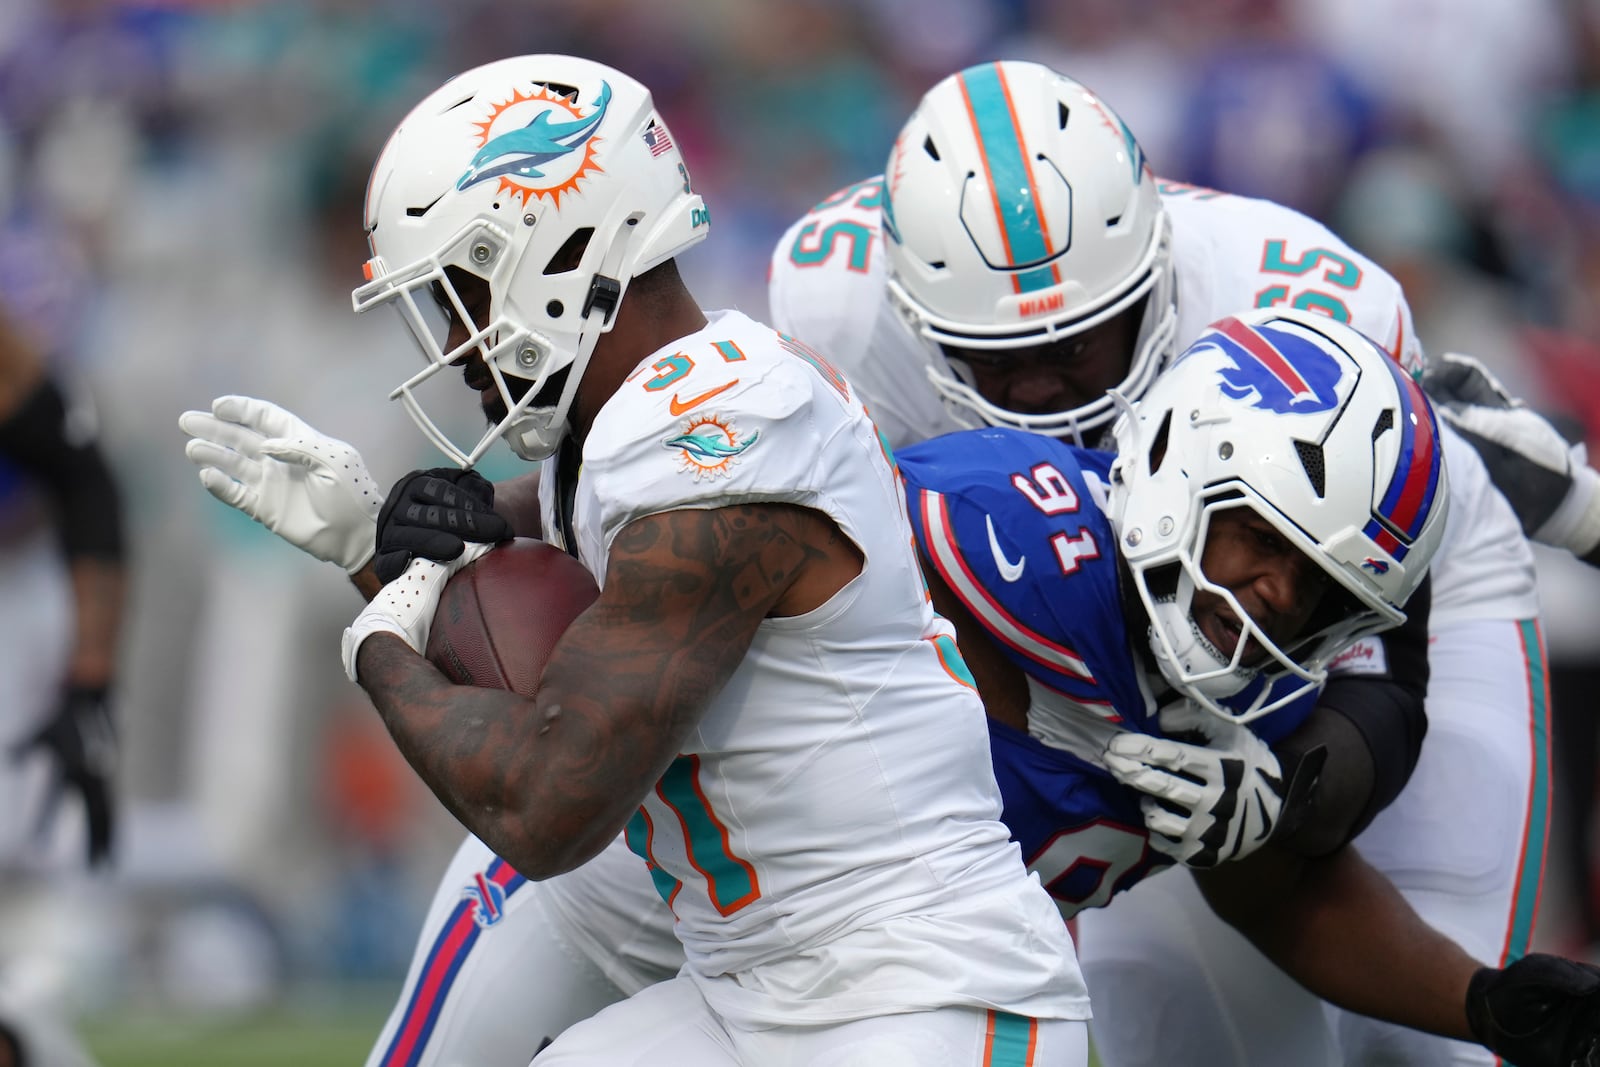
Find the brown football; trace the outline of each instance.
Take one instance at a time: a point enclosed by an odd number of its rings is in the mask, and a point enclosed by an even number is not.
[[[599,591],[590,573],[573,556],[537,539],[519,538],[499,545],[451,577],[442,592],[427,643],[426,657],[455,683],[510,690],[532,697],[552,649],[571,622],[597,598]]]

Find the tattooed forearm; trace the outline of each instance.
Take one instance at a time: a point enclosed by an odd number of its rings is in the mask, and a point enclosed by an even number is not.
[[[406,758],[457,818],[527,877],[544,877],[572,868],[598,852],[617,833],[680,749],[708,705],[740,664],[763,617],[782,610],[811,565],[845,557],[845,580],[859,568],[859,554],[824,517],[804,509],[774,504],[669,513],[635,521],[620,533],[612,550],[602,597],[571,626],[555,648],[534,701],[501,691],[456,686],[397,639],[377,635],[360,650],[359,675]]]
[[[358,653],[359,678],[406,760],[452,814],[499,855],[529,877],[541,877],[584,861],[565,858],[563,842],[551,838],[550,829],[538,816],[539,752],[546,730],[535,702],[509,691],[456,685],[396,637],[380,634],[367,639]],[[583,739],[570,732],[565,739],[568,746],[582,747]]]

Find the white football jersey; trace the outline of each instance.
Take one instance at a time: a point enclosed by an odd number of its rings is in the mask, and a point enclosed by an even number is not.
[[[793,224],[776,245],[769,271],[769,303],[776,326],[821,351],[858,388],[874,419],[895,448],[972,425],[977,415],[950,411],[927,379],[927,368],[943,356],[904,322],[887,298],[885,241],[881,229],[881,177],[842,189]],[[1179,351],[1215,320],[1249,308],[1279,305],[1321,311],[1347,322],[1385,346],[1409,371],[1421,368],[1423,353],[1398,281],[1316,221],[1283,205],[1173,182],[1160,182],[1162,201],[1171,218],[1178,312],[1175,343]],[[1432,624],[1474,619],[1525,619],[1538,614],[1532,554],[1513,512],[1491,483],[1479,457],[1448,425],[1441,424],[1449,473],[1450,510],[1445,537],[1433,563]]]
[[[1049,897],[1025,866],[1003,823],[982,708],[955,647],[952,627],[933,611],[920,576],[898,474],[851,384],[813,351],[736,312],[716,312],[705,328],[647,357],[601,410],[585,443],[569,521],[577,555],[603,585],[611,540],[634,519],[673,510],[718,508],[754,502],[788,502],[826,513],[865,554],[863,572],[827,603],[806,615],[764,620],[747,655],[626,829],[629,846],[647,858],[657,888],[671,907],[692,975],[737,974],[739,983],[717,982],[719,1012],[752,1025],[835,1021],[956,1004],[980,1005],[1041,1018],[1085,1018],[1087,999],[1069,938]],[[558,479],[551,459],[540,482],[546,537],[562,544]]]

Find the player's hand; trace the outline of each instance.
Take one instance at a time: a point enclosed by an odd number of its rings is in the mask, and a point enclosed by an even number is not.
[[[21,762],[41,753],[51,761],[51,782],[46,796],[41,830],[58,809],[63,793],[69,789],[79,794],[84,804],[88,829],[87,857],[91,866],[109,861],[114,835],[114,804],[113,781],[117,755],[117,741],[107,688],[66,685],[49,719],[39,729],[12,748],[13,762]]]
[[[1481,968],[1470,981],[1465,1006],[1471,1030],[1478,1041],[1505,1061],[1523,1067],[1600,1067],[1600,968],[1545,954],[1530,954],[1501,969]]]
[[[451,576],[471,562],[490,551],[492,545],[469,542],[455,559],[442,563],[422,558],[414,559],[397,579],[386,584],[343,633],[341,651],[346,674],[352,681],[359,682],[356,663],[361,643],[376,633],[393,633],[420,654],[425,654],[432,621],[444,587]]]
[[[1526,534],[1539,542],[1567,549],[1582,558],[1600,544],[1600,473],[1588,465],[1585,446],[1570,444],[1549,421],[1509,394],[1498,380],[1475,358],[1450,352],[1431,362],[1422,384],[1440,412],[1478,451],[1494,483],[1514,508]]]
[[[342,441],[328,437],[278,405],[254,398],[230,395],[216,398],[210,412],[188,410],[180,416],[179,427],[191,436],[185,447],[186,456],[198,466],[201,483],[215,497],[251,517],[293,545],[318,559],[338,564],[353,575],[374,557],[375,521],[384,499],[356,449]]]
[[[513,537],[511,523],[493,510],[494,485],[474,471],[450,467],[413,471],[402,477],[391,490],[377,518],[377,550],[373,565],[379,579],[387,584],[399,577],[416,558],[443,563],[458,558],[468,543],[496,543]]]
[[[1118,781],[1144,794],[1140,802],[1152,847],[1186,866],[1203,869],[1248,855],[1268,841],[1278,824],[1284,800],[1284,779],[1277,759],[1265,743],[1244,726],[1228,723],[1185,700],[1168,706],[1159,713],[1164,738],[1129,731],[1113,736],[1103,757],[1106,765]]]

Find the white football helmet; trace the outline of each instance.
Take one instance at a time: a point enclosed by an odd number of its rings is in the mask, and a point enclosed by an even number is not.
[[[1108,495],[1113,529],[1151,623],[1150,645],[1166,679],[1202,706],[1233,721],[1248,721],[1284,706],[1325,679],[1328,661],[1360,636],[1397,625],[1442,538],[1448,506],[1447,479],[1434,411],[1416,383],[1377,344],[1348,326],[1316,313],[1263,308],[1212,324],[1114,425],[1117,448]],[[1304,631],[1284,648],[1274,643],[1227,590],[1207,580],[1200,566],[1211,518],[1219,509],[1249,506],[1333,580]],[[1221,595],[1244,627],[1229,657],[1204,637],[1190,610],[1197,588]],[[1253,638],[1273,662],[1258,670],[1244,663],[1247,640]],[[1272,685],[1291,674],[1304,684]]]
[[[464,467],[474,464],[500,435],[526,460],[549,456],[566,433],[568,412],[598,337],[610,328],[630,280],[704,239],[710,222],[701,198],[692,192],[682,157],[645,86],[614,68],[565,55],[531,55],[502,60],[462,73],[425,98],[397,127],[373,168],[364,219],[373,255],[367,266],[368,281],[352,293],[357,312],[393,301],[423,349],[428,365],[393,391],[431,441]],[[418,386],[475,350],[482,355],[509,413],[471,447],[458,447],[427,413],[417,395]],[[448,302],[459,321],[473,323],[447,272],[454,267],[489,283],[488,323],[450,351],[443,350],[436,303]],[[575,269],[558,266],[582,249]]]
[[[974,66],[943,80],[927,93],[898,136],[885,169],[885,223],[890,298],[914,332],[931,342],[927,374],[957,420],[968,426],[989,423],[1078,439],[1108,424],[1116,412],[1109,393],[1070,411],[1032,415],[1004,409],[979,395],[962,360],[945,356],[936,346],[991,350],[1022,348],[1075,338],[1142,303],[1142,319],[1126,376],[1115,388],[1125,396],[1139,397],[1171,354],[1176,318],[1169,224],[1143,153],[1127,125],[1083,85],[1041,64],[1010,61]]]

